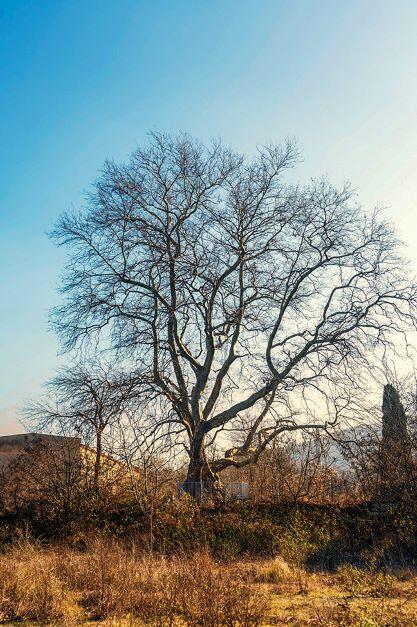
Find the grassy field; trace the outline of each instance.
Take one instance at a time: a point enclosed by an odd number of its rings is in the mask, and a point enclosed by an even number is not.
[[[279,557],[268,560],[216,561],[207,554],[166,556],[146,554],[138,551],[133,543],[122,544],[113,540],[94,538],[82,550],[59,545],[44,547],[24,540],[0,555],[0,619],[5,624],[24,622],[32,624],[53,624],[152,625],[159,627],[182,625],[209,627],[251,627],[273,625],[355,625],[363,627],[401,625],[417,625],[417,576],[410,570],[392,572],[343,566],[335,573],[309,572],[301,566],[290,564]]]

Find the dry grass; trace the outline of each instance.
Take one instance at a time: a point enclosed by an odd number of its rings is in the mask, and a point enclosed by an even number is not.
[[[126,546],[114,541],[97,538],[92,540],[83,552],[61,546],[47,548],[24,541],[0,556],[0,621],[6,623],[17,622],[74,625],[97,621],[102,625],[152,625],[156,627],[188,626],[193,627],[248,627],[280,625],[300,625],[360,627],[379,627],[417,625],[417,579],[414,573],[385,574],[345,567],[335,574],[311,573],[278,557],[269,561],[216,562],[206,553],[200,553],[191,558],[186,556],[167,557],[140,553],[134,545]]]
[[[71,615],[74,606],[70,592],[58,577],[56,571],[58,560],[56,554],[52,552],[44,553],[35,546],[25,543],[17,547],[10,553],[0,558],[0,620],[24,620],[31,621],[56,620]]]
[[[129,623],[160,626],[180,625],[216,627],[221,625],[228,626],[255,627],[261,624],[269,609],[267,596],[237,576],[232,566],[218,564],[207,554],[203,553],[190,558],[166,558],[138,554],[134,547],[127,548],[116,542],[97,539],[84,553],[63,548],[45,549],[25,542],[0,557],[0,618],[3,622],[14,621],[29,621],[59,623],[129,619]]]
[[[336,627],[396,627],[417,626],[417,578],[415,573],[389,575],[373,569],[363,570],[351,567],[343,567],[337,574],[321,573],[309,573],[302,569],[293,569],[293,577],[288,579],[285,585],[269,585],[272,602],[272,609],[269,620],[264,625],[284,625]],[[302,587],[299,583],[300,575],[304,582]]]
[[[282,558],[278,556],[271,562],[266,564],[260,569],[259,576],[259,581],[264,583],[279,584],[285,583],[289,581],[293,581],[295,576],[294,569]]]

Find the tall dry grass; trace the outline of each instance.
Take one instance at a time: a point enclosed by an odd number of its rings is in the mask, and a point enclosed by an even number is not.
[[[206,552],[190,557],[169,557],[145,555],[137,551],[134,545],[125,546],[115,541],[97,538],[83,552],[59,546],[48,548],[24,541],[0,556],[0,621],[69,622],[128,618],[138,624],[147,624],[162,627],[178,624],[193,626],[220,627],[254,627],[260,625],[268,610],[267,598],[246,580],[237,575],[234,565],[216,563]]]

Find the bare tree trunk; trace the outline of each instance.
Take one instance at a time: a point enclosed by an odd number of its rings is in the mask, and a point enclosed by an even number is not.
[[[190,458],[185,486],[186,491],[199,502],[201,502],[204,490],[211,495],[215,502],[223,501],[223,492],[221,483],[217,474],[212,471],[207,457],[204,440],[204,436],[197,435],[192,441],[190,447]]]
[[[205,451],[204,440],[202,436],[197,436],[192,440],[190,447],[190,459],[187,474],[186,482],[202,482],[210,471],[207,461]]]
[[[101,470],[102,448],[102,431],[98,430],[96,434],[96,451],[94,467],[93,484],[93,488],[97,493],[99,489],[100,475]]]

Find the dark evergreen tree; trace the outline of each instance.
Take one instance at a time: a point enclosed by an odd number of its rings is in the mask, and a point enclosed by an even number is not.
[[[382,436],[383,440],[390,444],[395,443],[404,444],[408,442],[407,419],[405,411],[400,399],[399,393],[393,385],[388,384],[384,386],[382,410]]]
[[[386,500],[396,500],[403,497],[409,483],[410,473],[412,464],[410,440],[407,425],[407,417],[397,389],[392,384],[386,384],[384,388],[382,410],[382,436],[380,454],[380,464],[381,496]]]

